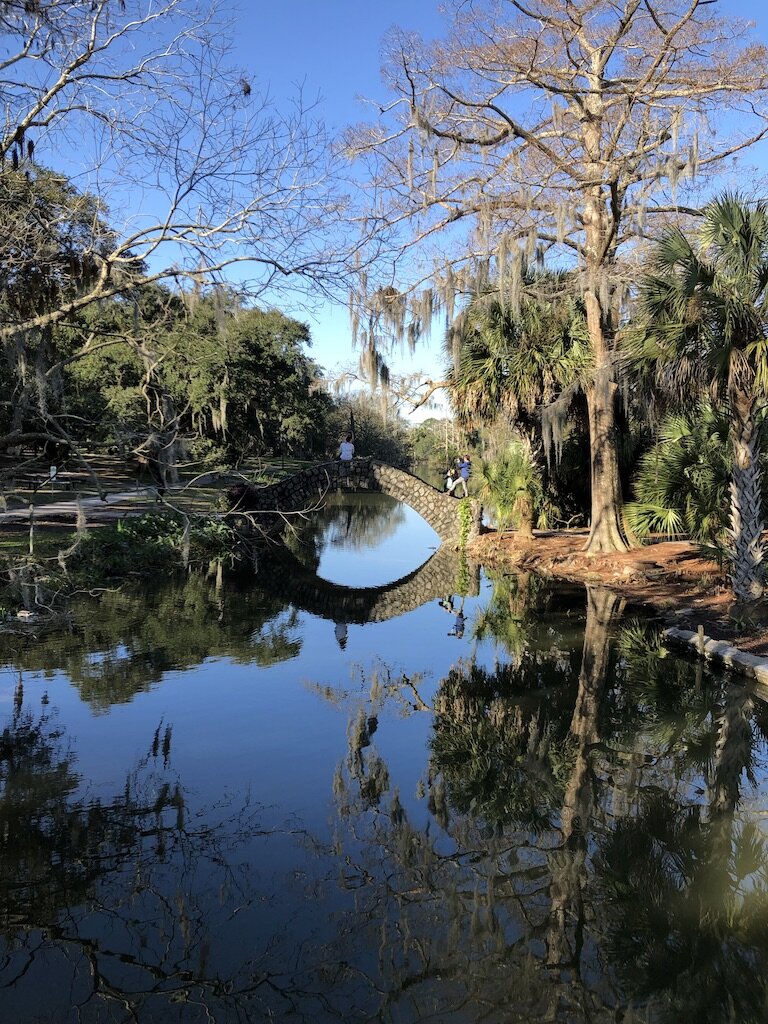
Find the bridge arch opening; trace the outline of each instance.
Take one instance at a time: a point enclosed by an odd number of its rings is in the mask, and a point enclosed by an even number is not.
[[[385,621],[407,613],[429,602],[457,592],[472,595],[479,593],[479,566],[469,566],[452,551],[442,547],[421,565],[401,578],[382,586],[366,587],[350,587],[331,582],[320,577],[285,547],[274,547],[259,563],[258,575],[268,580],[269,590],[294,607],[329,621],[362,624]]]
[[[352,587],[368,587],[385,586],[407,575],[430,558],[441,545],[441,539],[431,526],[407,504],[381,492],[359,491],[338,491],[327,494],[322,508],[308,516],[298,529],[284,532],[282,540],[302,555],[306,564],[314,564],[317,575],[329,582]]]
[[[312,507],[334,491],[375,491],[387,494],[409,506],[433,528],[442,542],[456,547],[480,535],[482,519],[482,507],[478,500],[470,498],[456,498],[437,489],[409,472],[372,459],[360,458],[348,463],[335,461],[316,464],[270,486],[233,488],[230,492],[233,502],[233,512],[243,511],[251,515],[259,526],[278,528],[281,514],[288,514]]]

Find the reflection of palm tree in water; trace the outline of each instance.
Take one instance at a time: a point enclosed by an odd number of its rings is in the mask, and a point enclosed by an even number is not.
[[[744,686],[732,683],[725,689],[723,705],[703,735],[695,736],[698,748],[709,753],[705,767],[707,803],[698,803],[689,791],[671,792],[654,789],[640,795],[634,815],[617,823],[602,841],[597,863],[602,885],[615,910],[606,926],[606,942],[619,973],[633,988],[654,999],[655,1019],[673,1024],[761,1024],[765,1021],[768,932],[765,911],[768,894],[768,859],[765,839],[751,819],[741,820],[737,814],[744,774],[752,783],[753,700]]]
[[[745,771],[754,784],[751,768],[753,735],[750,721],[754,708],[754,701],[744,686],[732,682],[726,690],[724,707],[719,717],[713,769],[709,789],[709,802],[711,817],[715,819],[733,815],[739,799],[742,775]]]
[[[530,622],[535,613],[536,585],[540,579],[527,572],[519,572],[512,575],[490,575],[493,588],[491,598],[484,609],[480,611],[475,621],[474,634],[477,639],[486,639],[505,648],[508,654],[520,658],[531,642]]]

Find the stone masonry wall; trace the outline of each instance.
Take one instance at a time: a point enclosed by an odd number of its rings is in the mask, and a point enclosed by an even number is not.
[[[458,499],[431,486],[412,474],[375,460],[360,458],[348,464],[337,461],[321,463],[303,470],[280,482],[264,487],[248,486],[235,505],[233,511],[242,510],[252,515],[262,527],[275,522],[275,513],[289,513],[310,507],[323,499],[327,492],[339,489],[381,491],[410,506],[429,523],[444,543],[454,546],[459,545],[460,533],[459,508],[462,502],[468,502],[471,510],[471,524],[467,542],[475,539],[481,533],[482,505],[474,499]]]
[[[466,595],[477,595],[479,591],[479,566],[471,567],[469,576],[461,572],[460,556],[442,546],[428,561],[406,577],[383,586],[370,588],[351,588],[323,580],[300,563],[285,549],[261,561],[258,574],[268,579],[270,590],[295,606],[322,618],[351,623],[383,622],[418,608],[432,600],[457,593],[459,589],[459,576],[463,581]]]

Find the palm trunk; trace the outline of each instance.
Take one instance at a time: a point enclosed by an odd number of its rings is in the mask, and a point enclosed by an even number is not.
[[[755,703],[745,686],[732,683],[726,691],[724,707],[717,724],[717,741],[715,746],[713,771],[709,787],[709,805],[712,818],[733,815],[739,801],[742,777],[750,765],[753,738],[750,721]]]
[[[759,462],[759,443],[753,415],[754,400],[748,394],[740,393],[733,400],[732,438],[734,459],[730,488],[731,494],[731,576],[733,593],[738,601],[753,602],[762,597],[764,589],[762,564],[765,552],[762,536],[763,524],[761,512],[762,498],[761,476]]]
[[[525,540],[533,540],[533,505],[529,495],[517,499],[516,506],[516,510],[518,522],[517,530],[519,538]]]

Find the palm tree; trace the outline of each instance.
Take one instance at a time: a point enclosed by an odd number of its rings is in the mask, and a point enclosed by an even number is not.
[[[477,295],[451,325],[446,340],[446,354],[453,363],[448,377],[452,404],[461,423],[492,422],[501,414],[533,441],[536,433],[540,434],[540,421],[537,413],[541,406],[551,403],[586,373],[590,360],[584,313],[579,302],[570,295],[567,275],[548,271],[535,272],[524,269],[522,279],[523,293],[517,306],[501,301],[498,290]]]
[[[762,201],[750,204],[740,195],[726,193],[706,206],[694,243],[679,229],[668,229],[655,247],[650,260],[650,272],[641,283],[640,294],[643,328],[635,340],[637,359],[653,366],[657,384],[689,400],[697,394],[709,394],[713,400],[724,400],[729,414],[733,462],[730,490],[729,553],[733,594],[740,601],[754,601],[763,595],[761,485],[757,420],[765,408],[768,354],[768,205]]]
[[[728,528],[729,485],[732,473],[732,455],[729,443],[730,425],[728,412],[705,399],[685,411],[668,413],[660,423],[654,443],[640,458],[633,480],[635,500],[625,505],[625,519],[635,536],[642,538],[654,533],[673,536],[685,533],[697,542],[717,548],[720,554],[722,539]]]
[[[568,274],[523,268],[519,301],[505,303],[496,289],[475,295],[467,307],[453,321],[446,336],[445,351],[452,364],[447,379],[452,407],[461,426],[476,428],[479,423],[491,425],[497,440],[511,429],[523,442],[535,467],[543,472],[542,450],[550,466],[550,452],[554,449],[558,463],[563,441],[564,415],[589,375],[591,361],[584,312]],[[546,486],[549,495],[557,505],[557,485],[550,476]],[[530,526],[523,517],[521,528],[530,537]],[[554,417],[541,414],[554,408],[559,412]]]
[[[531,456],[529,447],[520,440],[514,440],[506,452],[493,461],[485,462],[481,465],[481,497],[494,508],[499,540],[511,519],[515,523],[522,538],[528,540],[533,538],[532,530],[536,505],[540,503],[543,495],[540,475]]]

